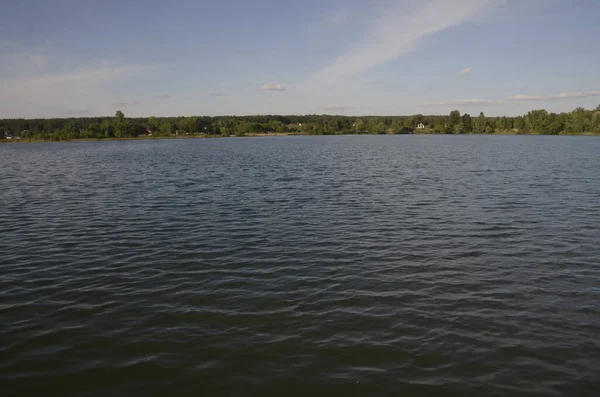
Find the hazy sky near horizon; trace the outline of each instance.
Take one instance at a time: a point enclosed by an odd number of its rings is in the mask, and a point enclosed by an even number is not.
[[[483,111],[488,115],[517,115],[541,107],[555,112],[572,110],[576,107],[594,108],[600,104],[600,0],[393,0],[345,1],[321,0],[286,1],[122,0],[0,0],[0,118],[94,116],[112,115],[119,109],[129,116],[155,116],[247,114],[292,114],[321,113],[363,115],[445,114],[454,109],[473,114]]]

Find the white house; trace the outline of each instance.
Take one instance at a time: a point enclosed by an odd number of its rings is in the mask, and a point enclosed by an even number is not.
[[[418,123],[416,126],[417,129],[424,129],[425,127],[426,126],[422,123]]]

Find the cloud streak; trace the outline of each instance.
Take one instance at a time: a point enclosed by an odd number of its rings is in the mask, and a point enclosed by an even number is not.
[[[371,29],[366,36],[345,53],[326,66],[309,77],[309,81],[316,83],[333,82],[367,71],[377,65],[397,59],[413,50],[418,41],[428,36],[445,30],[461,24],[475,17],[499,0],[429,0],[415,10],[407,12],[405,2],[387,9],[374,21]]]
[[[591,97],[596,97],[600,96],[600,91],[589,91],[585,92],[572,92],[541,96],[527,95],[515,95],[508,98],[511,101],[539,101],[552,100],[571,99]],[[423,106],[470,106],[493,105],[504,104],[509,102],[507,101],[498,101],[476,98],[474,99],[467,99],[450,101],[434,102],[429,102],[423,103]]]
[[[495,101],[476,98],[474,99],[467,99],[451,101],[441,102],[427,102],[422,105],[426,106],[473,106],[490,105],[494,105],[504,103],[506,102],[501,101]]]
[[[205,94],[208,96],[223,96],[224,94],[220,92],[212,91],[210,91]]]
[[[112,103],[111,106],[114,107],[127,107],[141,105],[141,102],[139,101],[131,101],[129,102],[120,102]]]
[[[147,71],[156,68],[156,65],[130,65],[116,66],[106,65],[101,67],[85,68],[79,69],[64,73],[46,75],[30,78],[22,79],[22,82],[31,85],[55,85],[69,83],[86,83],[99,82],[118,79],[127,75],[133,75]]]
[[[280,84],[264,84],[259,87],[260,92],[261,91],[276,91],[281,92],[286,90],[286,88],[284,85]]]
[[[147,71],[154,69],[157,65],[127,65],[113,66],[109,64],[104,64],[98,67],[89,67],[72,70],[67,72],[38,74],[26,77],[21,77],[0,81],[1,84],[10,89],[12,96],[24,98],[29,98],[37,102],[46,102],[53,104],[62,97],[77,95],[88,95],[103,89],[108,83],[132,76],[138,76]]]
[[[464,76],[468,75],[472,72],[472,68],[471,67],[467,67],[462,70],[461,71],[459,74],[460,76]]]
[[[49,54],[49,49],[44,47],[28,48],[18,48],[14,46],[3,45],[0,41],[0,76],[17,78],[29,75],[38,75],[43,72],[48,64],[54,57]]]
[[[161,65],[147,64],[115,64],[108,62],[98,62],[70,69],[68,59],[61,65],[45,65],[44,58],[31,57],[30,61],[40,70],[27,69],[23,75],[0,79],[0,84],[3,88],[0,92],[0,102],[12,103],[12,108],[19,109],[18,116],[32,117],[40,114],[49,115],[66,114],[75,115],[86,114],[91,109],[95,109],[93,113],[108,111],[108,106],[115,107],[123,107],[141,105],[136,101],[122,101],[123,96],[131,97],[127,94],[118,96],[113,90],[118,90],[122,83],[141,78],[147,77],[147,72],[158,69]]]
[[[509,98],[510,100],[521,101],[551,100],[566,99],[593,97],[600,96],[600,91],[588,91],[586,92],[578,92],[562,93],[558,94],[541,96],[525,95],[516,95]]]

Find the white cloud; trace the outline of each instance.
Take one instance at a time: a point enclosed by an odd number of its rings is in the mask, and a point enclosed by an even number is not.
[[[214,91],[210,91],[205,95],[212,96],[222,96],[225,94],[218,92]]]
[[[462,70],[461,71],[459,74],[460,76],[464,76],[470,74],[472,72],[472,68],[471,67],[467,67]]]
[[[276,84],[270,83],[272,84],[264,84],[260,86],[259,90],[262,91],[285,91],[286,89],[284,85],[280,84]]]
[[[476,98],[474,99],[467,99],[451,101],[443,102],[427,102],[422,105],[427,106],[455,106],[453,105],[462,106],[492,105],[504,103],[501,101],[494,101]]]
[[[600,91],[589,91],[587,92],[578,92],[562,93],[558,94],[541,96],[523,95],[518,95],[512,96],[508,99],[515,100],[548,100],[563,99],[580,98],[600,96]]]
[[[374,20],[370,32],[359,42],[324,68],[313,74],[309,79],[316,83],[333,82],[368,70],[377,65],[399,58],[414,49],[418,41],[428,36],[461,24],[473,18],[499,0],[428,0],[425,4],[414,10],[407,11],[405,2],[384,10],[378,18]]]

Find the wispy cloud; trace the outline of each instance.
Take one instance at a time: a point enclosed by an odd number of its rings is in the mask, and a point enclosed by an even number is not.
[[[48,49],[39,47],[31,49],[18,48],[7,44],[0,43],[0,75],[6,77],[11,76],[16,77],[43,73],[45,68],[52,56],[48,55]]]
[[[600,91],[589,91],[585,92],[578,92],[562,93],[558,94],[541,96],[523,95],[518,95],[512,96],[508,99],[515,100],[548,100],[567,99],[578,98],[593,97],[600,96]]]
[[[471,67],[467,67],[460,71],[459,75],[461,76],[465,76],[471,73],[472,72],[472,68]]]
[[[78,95],[88,95],[103,89],[109,82],[118,80],[128,77],[136,77],[149,70],[156,68],[156,65],[126,65],[114,66],[106,64],[96,67],[79,68],[67,72],[55,73],[38,73],[25,77],[19,77],[0,81],[14,97],[29,98],[37,103],[46,102],[53,105],[62,99],[73,98]]]
[[[214,91],[210,91],[206,93],[206,95],[211,96],[222,96],[225,94],[223,93]]]
[[[442,102],[427,102],[422,105],[426,106],[472,106],[491,105],[500,104],[505,102],[499,101],[495,101],[476,98],[474,99],[467,99],[450,101]]]
[[[129,102],[120,102],[112,103],[111,106],[116,107],[127,107],[141,105],[141,102],[139,101],[131,101]]]
[[[32,116],[36,114],[46,114],[50,115],[69,114],[75,115],[83,114],[83,110],[95,109],[94,113],[108,110],[108,104],[115,102],[112,106],[124,107],[139,105],[137,101],[121,101],[114,91],[124,82],[147,77],[147,72],[157,69],[161,65],[145,64],[115,64],[104,61],[73,68],[67,58],[60,64],[56,64],[55,60],[45,65],[43,58],[32,57],[29,61],[38,64],[40,68],[28,68],[22,73],[16,76],[0,78],[0,84],[3,88],[0,92],[0,101],[20,105],[13,105],[15,109],[19,109],[19,116]],[[20,64],[15,62],[10,64],[13,68],[18,69]]]
[[[347,9],[334,9],[330,14],[330,22],[334,25],[338,25],[343,23],[347,21],[349,14]]]
[[[352,106],[345,106],[335,105],[333,106],[326,106],[322,108],[324,111],[329,112],[342,112],[346,111],[353,110],[356,108]]]
[[[20,52],[9,52],[7,53],[0,53],[0,61],[5,65],[16,66],[19,70],[19,72],[39,72],[44,69],[47,63],[47,56],[38,53]]]
[[[331,82],[364,72],[377,65],[399,58],[414,49],[418,41],[428,36],[461,24],[473,18],[499,0],[428,0],[424,5],[420,3],[420,8],[407,12],[405,2],[384,10],[373,22],[372,27],[365,37],[348,51],[340,56],[327,66],[310,76],[309,80],[317,83]]]
[[[272,84],[264,84],[260,86],[259,90],[262,91],[285,91],[286,89],[286,87],[284,85],[280,84],[276,84],[270,83]]]
[[[94,83],[118,79],[127,75],[133,75],[157,68],[157,65],[128,65],[114,66],[107,64],[99,67],[91,67],[78,69],[67,72],[55,74],[49,74],[31,78],[22,79],[22,82],[29,85],[55,85],[69,83]]]
[[[169,99],[173,98],[173,96],[169,94],[164,94],[160,96],[160,98],[165,99]]]

